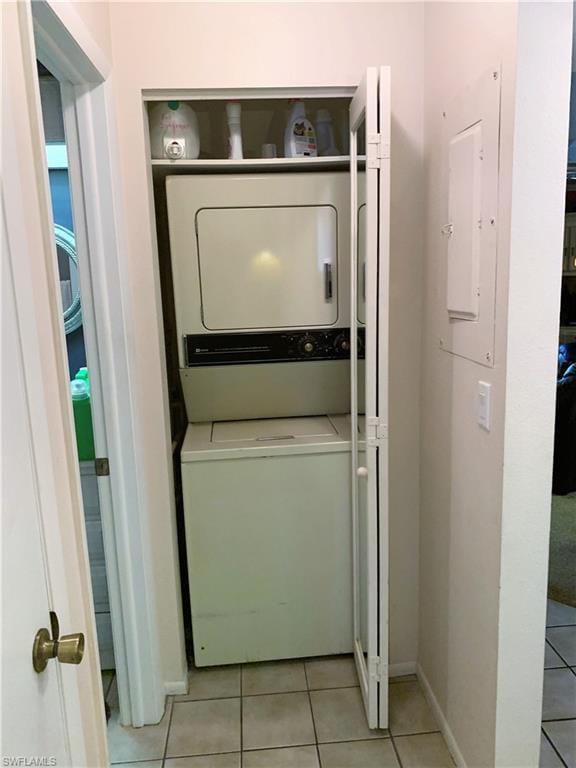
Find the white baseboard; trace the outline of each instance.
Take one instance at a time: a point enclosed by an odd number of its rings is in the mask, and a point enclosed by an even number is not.
[[[416,673],[423,689],[425,695],[436,719],[446,742],[448,748],[456,764],[457,768],[468,768],[444,714],[420,665],[417,665]]]
[[[406,675],[415,674],[417,671],[417,665],[415,661],[410,662],[404,662],[392,664],[389,665],[389,677],[391,678],[398,677]]]
[[[164,689],[165,695],[182,695],[188,693],[188,681],[186,677],[184,680],[176,681],[169,681],[164,683]]]

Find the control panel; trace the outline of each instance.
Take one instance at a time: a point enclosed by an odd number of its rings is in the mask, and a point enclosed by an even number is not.
[[[289,362],[307,360],[331,360],[348,359],[350,355],[350,329],[340,329],[268,332],[189,335],[184,336],[184,353],[187,367],[272,362]],[[361,328],[358,339],[358,357],[364,358],[364,332]]]

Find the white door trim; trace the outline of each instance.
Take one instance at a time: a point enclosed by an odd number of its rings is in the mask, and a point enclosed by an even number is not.
[[[111,65],[101,48],[97,45],[83,22],[74,9],[73,3],[65,0],[35,0],[32,4],[32,14],[36,44],[42,47],[44,64],[58,80],[68,80],[74,84],[93,83],[103,82],[109,76]]]
[[[112,88],[108,77],[109,66],[101,51],[93,43],[79,19],[67,4],[42,2],[32,4],[37,56],[63,84],[62,97],[69,156],[71,192],[78,249],[84,256],[78,260],[82,288],[86,351],[90,366],[95,445],[98,454],[110,457],[111,477],[98,478],[121,719],[122,723],[137,726],[159,722],[164,711],[165,694],[160,676],[160,653],[151,569],[151,553],[148,528],[141,512],[146,506],[141,498],[138,470],[138,453],[130,384],[130,372],[127,340],[129,336],[126,287],[120,255],[121,230],[119,194],[112,169],[116,167],[114,137],[112,125]]]

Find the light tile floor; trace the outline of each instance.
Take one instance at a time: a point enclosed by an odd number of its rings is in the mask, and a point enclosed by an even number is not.
[[[548,600],[544,684],[540,768],[576,768],[576,608]]]
[[[108,728],[111,761],[115,768],[453,768],[454,764],[415,676],[406,676],[390,683],[390,731],[368,730],[353,660],[350,656],[305,661],[289,661],[216,668],[194,669],[189,672],[189,694],[169,698],[165,714],[160,724],[139,729],[125,728],[118,723],[116,684],[106,678],[105,689],[112,712]]]

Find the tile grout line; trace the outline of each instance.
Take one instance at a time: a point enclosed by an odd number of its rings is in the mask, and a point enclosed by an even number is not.
[[[434,730],[430,730],[422,731],[407,733],[400,733],[394,734],[394,738],[400,738],[418,736],[432,735],[437,733],[443,736],[442,732],[439,727]],[[389,730],[390,738],[393,738],[391,733]]]
[[[170,709],[168,725],[165,740],[162,760],[161,761],[161,768],[165,768],[164,767],[167,757],[167,750],[168,742],[170,734],[171,727],[174,710],[174,705],[175,703],[173,697],[168,697]]]
[[[112,712],[112,706],[110,703],[109,698],[110,698],[115,682],[117,686],[117,683],[116,675],[115,671],[109,684],[107,688],[106,697],[105,695],[105,700],[110,706]]]
[[[388,734],[368,740],[371,742],[388,741],[392,741],[396,752],[396,747],[395,738],[409,738],[442,733],[439,731],[420,731],[412,733],[395,735],[396,737],[388,730]],[[196,757],[211,757],[229,754],[236,754],[237,750],[227,750],[225,751],[190,755],[182,754],[171,756],[165,756],[164,760],[178,758],[178,759]],[[316,745],[308,742],[306,743],[299,743],[281,747],[259,747],[245,751],[252,752],[272,751],[290,748],[298,748]],[[345,739],[343,740],[333,740],[326,742],[322,742],[322,744],[356,744],[366,739]],[[146,758],[142,760],[132,761],[133,760],[124,761],[137,766],[138,763],[158,760],[162,762],[163,758]],[[172,708],[171,719],[173,714]],[[115,764],[111,763],[112,767]]]
[[[322,764],[318,741],[318,737],[312,703],[311,694],[306,662],[304,662],[304,672],[307,690],[308,699],[310,708],[314,732],[315,740],[316,753],[318,761],[319,768],[321,768]]]
[[[565,768],[569,768],[568,767],[564,760],[556,748],[555,744],[553,742],[549,736],[545,732],[543,728],[542,727],[542,732],[545,738],[551,746],[553,750]]]
[[[551,641],[547,638],[545,638],[545,647],[547,646],[552,649],[552,650],[555,654],[559,656],[564,665],[565,666],[569,666],[564,660],[561,656],[556,650]],[[545,666],[545,671],[546,669],[555,668],[561,668],[559,667],[550,667],[546,668]]]
[[[114,670],[111,675],[110,680],[108,683],[104,692],[104,699],[106,703],[111,688],[114,681],[116,674]]]
[[[268,692],[259,694],[251,694],[246,698],[268,695],[284,695],[288,693],[306,693],[310,709],[314,732],[315,744],[303,744],[289,745],[293,747],[315,746],[319,765],[322,765],[319,747],[318,736],[311,696],[312,691],[335,690],[355,690],[358,685],[348,686],[340,686],[327,688],[311,689],[306,662],[302,662],[306,687],[306,690]],[[243,670],[245,665],[241,664],[238,669],[240,690],[240,765],[243,766],[244,762],[243,719],[243,700],[245,696],[243,688]],[[167,748],[171,730],[174,711],[174,705],[187,702],[177,701],[175,696],[171,696],[171,709],[164,747],[164,752],[161,762],[162,768],[164,768],[167,758]],[[401,768],[403,767],[396,741],[398,734],[394,735],[388,728],[388,734],[376,740],[390,739],[396,758]],[[237,696],[226,696],[206,699],[189,699],[188,702],[216,701],[237,698]],[[401,736],[421,736],[440,732],[436,731],[420,731],[415,733],[401,734]],[[348,743],[353,744],[362,739],[345,739],[326,742],[331,744]],[[263,747],[255,750],[245,750],[249,751],[258,751],[270,749],[279,749],[283,747]],[[402,680],[397,683],[419,682],[412,680]],[[230,750],[217,754],[231,754]],[[133,761],[136,768],[137,768],[137,761]]]
[[[572,627],[576,626],[576,621],[569,621],[566,623],[557,624],[551,623],[553,624],[548,624],[548,619],[546,619],[546,629],[550,628],[554,628],[567,626],[568,627]],[[563,606],[572,607],[567,604],[563,603],[559,603],[558,601],[551,601]],[[548,608],[549,611],[549,605]]]
[[[542,719],[542,723],[562,722],[566,722],[575,721],[576,717],[572,716],[567,716],[569,717],[557,717],[545,719]]]
[[[549,641],[546,637],[545,641],[560,658],[564,664],[564,665],[570,669],[571,669],[571,665],[567,662],[563,655],[558,651],[551,641]],[[548,669],[552,669],[554,668],[550,668]]]
[[[409,738],[436,734],[440,734],[442,741],[448,752],[453,765],[455,765],[454,760],[451,753],[449,752],[444,735],[441,730],[435,717],[433,717],[436,729],[431,731],[420,731],[413,733],[397,734],[393,734],[389,721],[388,731],[396,757],[398,761],[400,768],[403,768],[403,764],[396,741],[397,738]],[[416,682],[419,690],[421,690],[420,682],[417,680],[410,680],[398,681],[401,682]]]
[[[403,768],[403,764],[393,735],[389,727],[388,729],[392,746],[394,752],[400,768]]]
[[[569,624],[558,624],[546,625],[546,629],[555,629],[568,628],[572,628],[576,627],[576,624],[571,623]]]
[[[361,742],[368,741],[372,743],[394,741],[389,732],[388,735],[371,739],[348,739],[340,741],[336,741],[322,742],[319,746],[323,744],[329,745],[336,744],[357,744]],[[232,754],[238,754],[238,750],[228,750],[224,751],[190,755],[182,754],[171,756],[166,756],[165,760],[172,759],[183,759],[207,757],[213,757]],[[300,743],[285,746],[267,747],[260,747],[246,750],[246,752],[254,753],[317,746],[313,743]],[[144,758],[140,760],[127,760],[123,759],[120,763],[116,762],[111,762],[111,766],[127,763],[136,767],[141,763],[154,762],[162,762],[163,758]],[[404,734],[399,738],[428,735],[441,732],[435,731],[433,732],[421,732],[410,734]]]
[[[240,664],[239,673],[240,695],[240,768],[243,768],[244,764],[244,755],[243,732],[243,697],[244,699],[243,690],[243,674],[244,664]]]
[[[295,690],[277,691],[273,691],[261,693],[252,693],[243,695],[244,698],[254,698],[264,696],[271,696],[295,693],[307,693],[309,689],[311,692],[344,690],[356,688],[359,688],[359,684],[354,686],[341,686],[326,688],[310,689],[304,688]],[[181,699],[180,696],[187,696],[187,694],[181,694],[174,697],[177,704],[206,701],[215,701],[238,698],[238,695],[234,695],[215,697],[197,698],[185,698]],[[416,682],[414,681],[403,681],[406,682]]]
[[[394,678],[390,678],[389,680],[389,684],[392,685],[397,685],[413,683],[418,682],[417,678],[406,680],[395,680]]]
[[[546,624],[546,629],[550,628],[569,627],[574,627],[576,626],[576,622],[568,622],[570,623],[562,624]]]
[[[247,753],[252,753],[281,751],[287,749],[299,749],[305,747],[313,747],[316,745],[312,743],[304,743],[300,744],[295,744],[280,746],[269,747],[269,746],[255,748],[246,750]]]
[[[248,752],[270,751],[313,746],[315,746],[314,742],[300,742],[295,744],[276,746],[264,746],[253,748],[249,748],[244,751]],[[364,741],[376,742],[381,741],[388,741],[390,738],[389,734],[388,736],[376,737],[369,739],[355,739],[333,740],[325,742],[320,742],[320,746],[331,744],[341,744],[348,743],[353,744]],[[419,733],[417,734],[409,734],[412,735],[429,735],[429,733]],[[187,757],[191,757],[195,755],[185,756]],[[207,753],[211,755],[216,753]],[[205,755],[196,755],[199,756],[207,756]],[[221,755],[225,753],[217,753]]]

